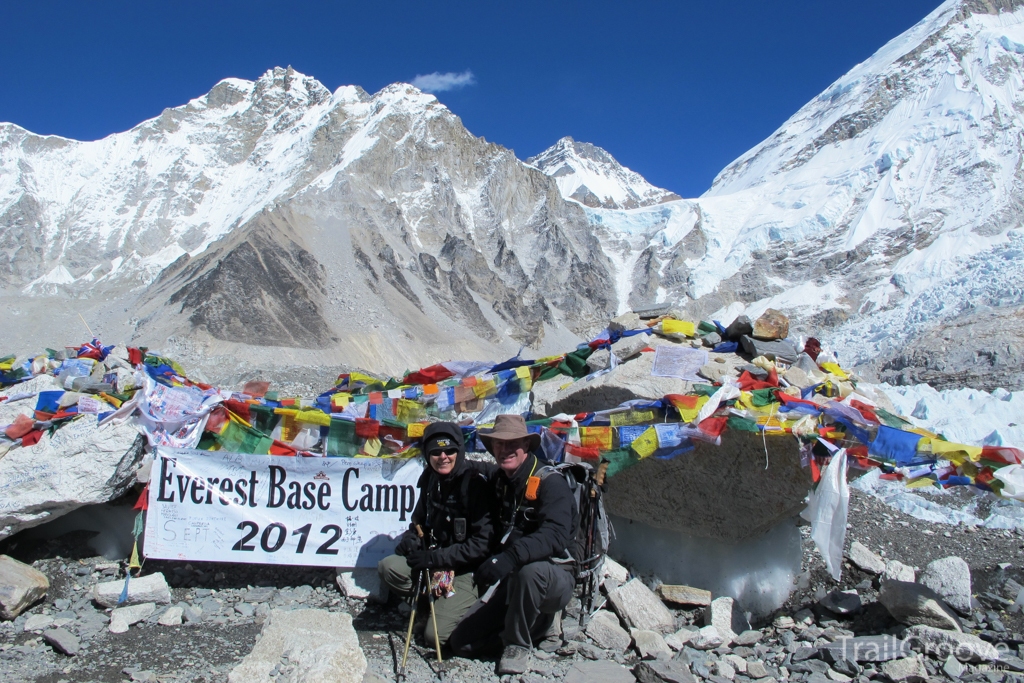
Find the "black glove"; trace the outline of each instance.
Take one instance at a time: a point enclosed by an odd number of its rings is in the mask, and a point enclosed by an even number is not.
[[[422,548],[422,540],[415,531],[410,530],[405,532],[399,540],[394,553],[401,556],[406,556],[414,550]]]
[[[515,562],[507,554],[503,553],[485,560],[478,568],[474,574],[474,581],[478,587],[489,586],[496,583],[510,574],[515,568]]]
[[[420,571],[424,569],[434,567],[436,563],[434,555],[432,551],[421,548],[416,548],[406,554],[405,558],[410,568],[414,571]]]

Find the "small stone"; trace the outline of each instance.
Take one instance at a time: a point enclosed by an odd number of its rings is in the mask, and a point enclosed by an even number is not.
[[[50,615],[40,614],[30,614],[24,622],[23,630],[27,632],[34,631],[41,631],[50,627],[53,623],[53,619]]]
[[[386,585],[381,581],[376,568],[358,568],[353,570],[337,570],[336,582],[342,595],[350,598],[368,600],[382,604],[388,601],[388,590]]]
[[[759,630],[745,630],[737,636],[733,643],[735,646],[750,646],[760,642],[763,636],[762,632]]]
[[[202,621],[203,617],[203,611],[201,607],[197,605],[190,605],[186,604],[183,608],[183,616],[186,622],[192,623]]]
[[[845,615],[852,614],[860,610],[862,605],[860,597],[856,590],[849,590],[841,591],[836,589],[831,591],[822,599],[818,602],[821,606],[838,615]]]
[[[885,662],[880,666],[883,674],[896,683],[906,682],[907,683],[924,683],[928,678],[928,673],[919,657],[915,656],[901,659],[892,660]]]
[[[22,612],[44,596],[49,588],[49,582],[46,575],[30,566],[6,555],[0,554],[0,619],[10,620],[19,616]]]
[[[929,587],[942,597],[947,604],[962,614],[969,615],[971,611],[971,576],[968,564],[961,558],[954,556],[950,556],[929,562],[918,579],[918,583]]]
[[[239,602],[234,605],[234,609],[237,613],[243,617],[252,617],[255,612],[255,607],[248,603],[243,602]]]
[[[656,595],[638,578],[634,578],[618,588],[608,593],[608,598],[619,617],[631,628],[637,628],[666,633],[673,631],[675,626],[675,618]]]
[[[874,553],[858,541],[852,541],[848,556],[851,562],[863,571],[873,574],[880,574],[884,572],[886,568],[886,563],[881,557]]]
[[[112,633],[122,633],[127,632],[130,626],[145,619],[154,613],[156,609],[155,603],[144,603],[144,604],[128,606],[128,607],[115,608],[111,614],[111,619],[108,629]]]
[[[785,615],[779,615],[773,622],[773,626],[777,629],[791,629],[795,628],[795,622],[792,617]]]
[[[680,605],[709,606],[712,600],[712,593],[708,591],[683,585],[679,585],[661,584],[656,588],[656,592],[661,599],[667,602]]]
[[[666,644],[671,648],[678,651],[683,649],[688,642],[697,635],[699,629],[692,627],[683,627],[674,633],[670,634],[665,637]]]
[[[633,673],[639,683],[698,683],[685,663],[678,660],[664,661],[642,662],[633,668]]]
[[[719,647],[724,643],[724,639],[716,627],[712,625],[702,627],[699,631],[689,642],[690,646],[697,650],[710,650]]]
[[[169,604],[171,600],[170,589],[162,573],[157,572],[153,574],[129,579],[127,601],[121,606],[147,603],[154,603]],[[120,598],[124,588],[124,581],[119,580],[111,582],[97,583],[93,590],[93,598],[95,602],[105,607],[117,607],[120,603]]]
[[[734,679],[736,675],[736,671],[732,665],[725,661],[721,660],[716,662],[714,668],[713,667],[714,674],[722,677],[730,681]]]
[[[563,683],[635,683],[636,679],[628,669],[616,663],[604,660],[600,661],[577,662],[572,665],[563,679]]]
[[[704,346],[711,348],[722,342],[722,337],[716,332],[711,332],[707,334],[702,336],[701,340]]]
[[[49,644],[57,651],[68,656],[74,656],[78,654],[80,650],[80,643],[77,637],[63,628],[45,630],[42,635],[44,639]]]
[[[768,676],[768,672],[763,662],[759,660],[747,661],[747,672],[748,676],[754,679],[760,679]]]
[[[943,665],[942,669],[951,679],[957,679],[961,677],[964,672],[965,667],[961,664],[953,654],[950,654]]]
[[[721,660],[730,664],[734,668],[737,673],[747,673],[747,662],[741,657],[734,654],[726,654],[721,656]]]
[[[610,557],[606,556],[602,566],[602,579],[611,579],[617,581],[620,585],[625,583],[629,578],[629,571],[623,566]]]
[[[882,575],[882,581],[889,580],[908,582],[912,583],[916,581],[916,574],[914,568],[904,564],[896,560],[889,560],[886,564],[885,569]]]
[[[181,605],[174,605],[166,610],[158,619],[158,624],[165,626],[177,626],[182,624],[182,620],[184,609]]]
[[[634,641],[635,648],[642,659],[646,660],[659,659],[671,659],[672,652],[662,636],[662,635],[654,631],[641,629],[632,629],[630,633]]]
[[[599,647],[621,653],[625,651],[631,644],[632,638],[628,632],[620,626],[618,617],[606,610],[599,610],[591,618],[586,627],[586,635],[592,639]]]
[[[576,643],[576,651],[582,656],[591,660],[599,660],[604,658],[604,651],[601,649],[589,643]]]
[[[737,636],[737,631],[744,631],[749,630],[749,624],[744,616],[736,607],[734,600],[728,597],[721,597],[712,601],[705,611],[704,617],[705,625],[715,625],[725,644],[733,642]]]
[[[818,656],[825,661],[834,664],[841,661],[862,662],[881,662],[908,656],[911,651],[907,643],[891,635],[876,635],[874,636],[842,637],[818,649]]]
[[[724,336],[727,340],[734,341],[738,341],[743,335],[750,335],[753,331],[753,326],[749,318],[745,316],[739,316],[731,323],[726,328]]]

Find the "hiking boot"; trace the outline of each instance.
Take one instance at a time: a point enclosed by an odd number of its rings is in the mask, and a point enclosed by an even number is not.
[[[531,653],[530,649],[516,645],[506,645],[497,668],[497,675],[522,674],[528,671],[530,661]]]

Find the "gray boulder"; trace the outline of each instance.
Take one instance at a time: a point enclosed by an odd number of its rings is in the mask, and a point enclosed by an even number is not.
[[[625,624],[632,628],[645,629],[665,633],[675,630],[675,620],[672,614],[655,594],[639,579],[632,579],[623,585],[609,592],[608,596],[613,608]]]
[[[606,610],[599,610],[591,618],[586,627],[585,634],[601,648],[620,653],[624,652],[633,642],[629,632],[622,628],[617,617]]]
[[[737,607],[734,600],[729,597],[721,597],[712,601],[710,605],[705,609],[704,616],[705,625],[713,625],[722,637],[725,644],[731,643],[737,638],[737,634],[751,629],[745,617]]]
[[[563,680],[564,683],[635,683],[635,678],[630,671],[617,663],[605,660],[577,662],[570,667]]]
[[[132,578],[128,582],[128,592],[127,599],[124,605],[140,604],[149,602],[163,604],[169,604],[171,600],[170,589],[162,573],[157,572],[153,574]],[[117,606],[124,588],[125,580],[119,580],[111,582],[97,583],[93,591],[93,600],[104,607],[113,607]]]
[[[0,501],[5,502],[0,515],[0,539],[51,520],[86,505],[104,503],[123,495],[135,482],[135,471],[143,456],[143,440],[135,426],[128,422],[97,427],[95,420],[80,419],[63,426],[51,434],[47,433],[33,447],[12,449],[0,459]],[[40,375],[28,381],[0,391],[0,396],[26,392],[50,391],[62,388],[51,375]],[[33,416],[35,403],[31,401],[19,401],[12,403],[0,403],[0,424],[10,424],[19,415]]]
[[[633,673],[639,683],[698,683],[696,679],[686,664],[678,660],[664,661],[643,661],[633,668]]]
[[[229,683],[264,683],[272,678],[271,674],[286,655],[290,667],[289,680],[313,683],[361,683],[367,667],[367,662],[361,649],[349,614],[317,609],[272,610],[253,649],[228,675]]]
[[[643,660],[662,659],[670,659],[672,656],[672,652],[662,635],[654,631],[643,629],[631,629],[631,635],[638,653]]]
[[[947,606],[940,596],[925,585],[899,581],[883,581],[879,593],[878,600],[897,621],[911,626],[920,624],[943,629],[962,631],[962,626],[955,612]]]
[[[45,575],[32,567],[6,555],[0,555],[0,618],[7,619],[13,619],[45,595],[49,588],[49,581]]]
[[[80,649],[80,643],[78,637],[63,628],[57,628],[44,631],[42,635],[46,642],[57,651],[68,656],[74,656],[78,654]]]
[[[796,362],[798,356],[798,352],[792,345],[785,341],[780,340],[772,341],[766,341],[755,339],[749,336],[744,336],[740,338],[740,345],[743,351],[748,354],[755,357],[760,356],[764,356],[771,360],[779,360],[783,362],[791,364]]]
[[[881,670],[883,674],[895,683],[925,683],[928,679],[928,673],[920,657],[914,656],[901,659],[892,660],[882,663]]]
[[[858,541],[852,541],[848,555],[851,562],[863,571],[873,574],[882,574],[886,568],[886,562],[879,556]]]
[[[953,654],[959,661],[975,662],[991,662],[1000,659],[999,651],[992,645],[971,634],[955,631],[940,629],[922,625],[917,625],[909,628],[906,633],[906,640],[914,650],[936,658],[945,658]]]
[[[844,637],[818,648],[818,655],[825,661],[832,664],[842,661],[863,662],[882,662],[905,657],[911,652],[909,645],[904,641],[891,635],[876,635],[872,636]]]
[[[667,602],[680,605],[707,606],[711,604],[712,596],[710,591],[683,585],[660,584],[656,588],[656,592],[661,599]]]
[[[918,583],[930,588],[943,598],[945,602],[963,615],[969,615],[971,611],[971,577],[969,565],[961,558],[954,556],[950,556],[930,562],[918,578]]]

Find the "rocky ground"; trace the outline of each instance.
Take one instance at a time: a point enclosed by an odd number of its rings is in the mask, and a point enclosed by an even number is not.
[[[162,572],[170,584],[172,605],[182,608],[182,625],[162,626],[173,606],[159,605],[154,613],[122,633],[109,632],[110,611],[92,601],[93,584],[124,578],[122,565],[97,557],[80,532],[47,541],[16,536],[0,544],[0,551],[37,568],[50,578],[50,590],[46,598],[12,621],[0,622],[0,680],[48,683],[98,681],[223,681],[255,644],[269,610],[307,608],[350,613],[368,664],[366,681],[393,680],[408,612],[342,596],[336,586],[334,570],[206,563],[146,562],[143,573]],[[999,664],[972,663],[956,667],[940,658],[924,657],[922,669],[899,671],[891,664],[841,661],[829,664],[822,648],[849,635],[901,634],[903,628],[878,601],[879,577],[846,562],[839,586],[829,578],[804,526],[804,569],[792,598],[781,610],[758,621],[733,644],[698,650],[713,644],[694,631],[705,623],[703,608],[672,610],[668,636],[653,639],[635,632],[635,639],[651,656],[666,643],[671,647],[661,657],[642,663],[637,648],[616,645],[617,631],[579,633],[575,620],[565,620],[567,642],[555,653],[537,652],[530,673],[506,681],[585,680],[693,681],[693,677],[718,683],[781,682],[803,683],[947,680],[1005,682],[1024,680],[1013,658]],[[1004,643],[1006,655],[1020,656],[1024,618],[1014,603],[1024,579],[1024,533],[932,524],[913,519],[856,490],[851,499],[847,545],[856,540],[883,557],[922,569],[931,561],[954,554],[970,566],[974,606],[963,627],[990,642]],[[495,661],[452,658],[442,666],[445,679],[496,682]],[[432,650],[417,643],[409,655],[409,683],[438,679]],[[827,609],[836,588],[855,591],[863,606],[844,616]],[[70,635],[55,645],[41,634],[58,628]],[[285,661],[275,680],[290,680]],[[618,629],[618,619],[605,610],[606,621]],[[59,647],[76,651],[75,655],[61,654]]]

